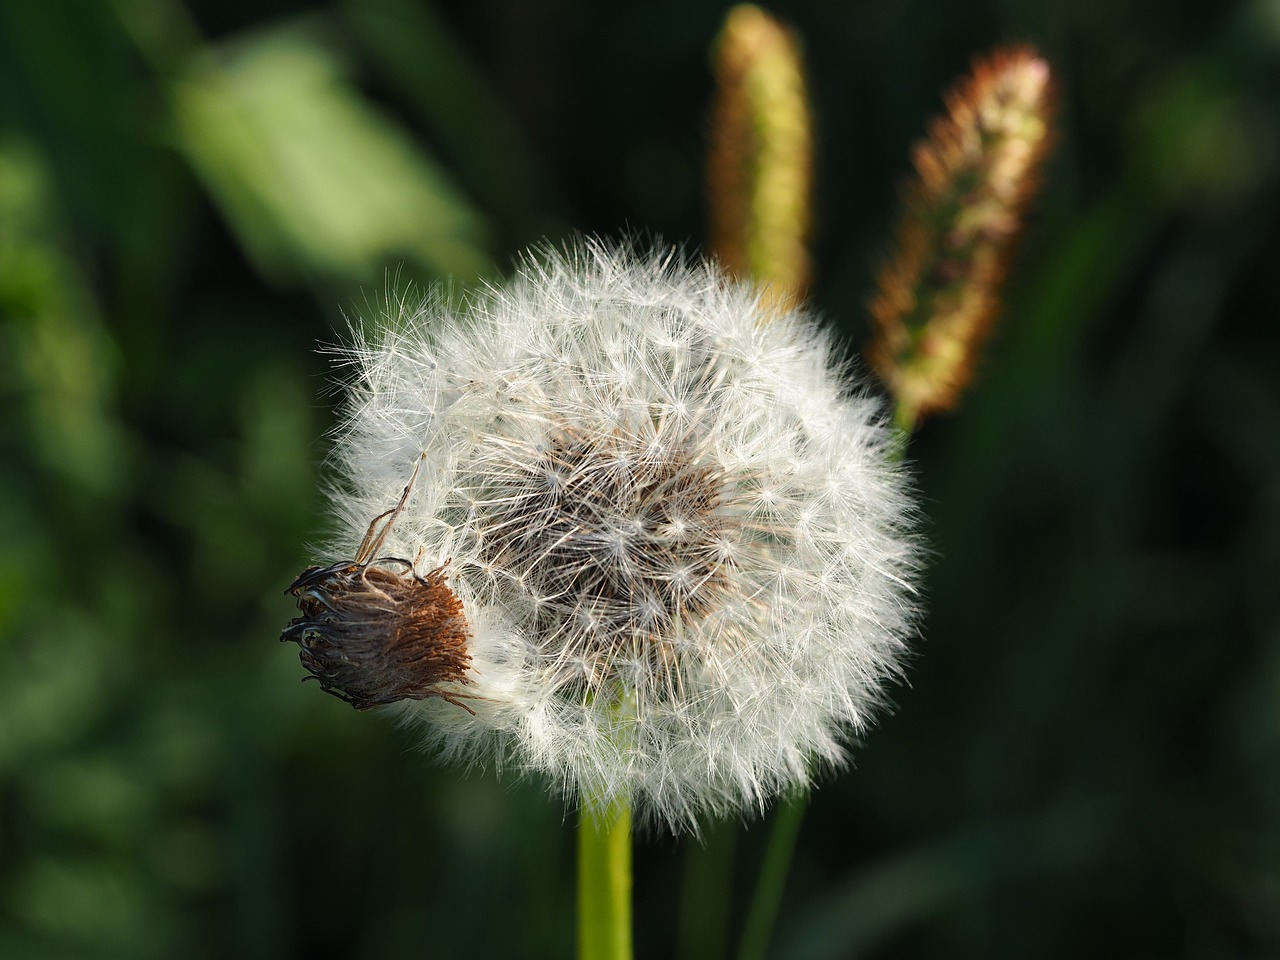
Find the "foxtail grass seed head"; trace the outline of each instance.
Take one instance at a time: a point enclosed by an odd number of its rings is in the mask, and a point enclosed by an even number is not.
[[[740,4],[730,9],[715,47],[714,64],[716,91],[712,112],[707,172],[713,254],[733,276],[754,279],[765,287],[765,296],[785,308],[802,300],[810,271],[808,248],[812,170],[812,139],[809,103],[799,46],[792,33],[754,4]]]
[[[915,616],[913,506],[881,405],[851,384],[826,335],[799,310],[762,322],[760,292],[674,254],[640,256],[585,240],[566,252],[538,251],[508,281],[455,303],[438,294],[393,301],[380,331],[358,334],[350,355],[357,373],[335,456],[346,482],[333,499],[354,559],[306,571],[291,587],[302,613],[285,631],[323,687],[360,708],[393,702],[403,718],[420,722],[430,745],[447,757],[543,773],[565,796],[603,809],[625,802],[642,822],[694,828],[701,815],[759,810],[772,796],[807,785],[816,769],[843,761],[845,747],[884,702],[883,685],[898,674]]]
[[[972,376],[975,356],[999,308],[999,286],[1051,140],[1051,84],[1048,63],[1029,47],[1010,47],[976,60],[972,72],[945,95],[946,114],[935,118],[914,153],[915,179],[907,186],[893,254],[882,269],[878,289],[870,309],[877,332],[868,352],[870,363],[898,400],[900,421],[909,426],[924,416],[952,408]]]

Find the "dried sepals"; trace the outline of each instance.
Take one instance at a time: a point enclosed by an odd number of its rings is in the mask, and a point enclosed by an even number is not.
[[[287,590],[297,598],[301,616],[291,621],[280,638],[300,644],[300,661],[325,690],[361,711],[406,699],[419,700],[436,697],[473,712],[453,685],[470,683],[467,673],[471,660],[467,647],[469,632],[461,602],[446,582],[443,566],[419,577],[415,572],[399,573],[377,564],[396,561],[380,561],[372,563],[343,562],[326,568],[312,567],[303,572]]]
[[[909,427],[923,416],[951,408],[971,378],[975,355],[999,308],[999,285],[1050,142],[1051,86],[1048,64],[1029,47],[1012,47],[975,61],[973,72],[946,95],[947,113],[932,120],[927,138],[914,148],[915,180],[907,186],[893,254],[881,271],[878,292],[870,307],[877,334],[867,353],[871,363],[898,401],[900,422]]]

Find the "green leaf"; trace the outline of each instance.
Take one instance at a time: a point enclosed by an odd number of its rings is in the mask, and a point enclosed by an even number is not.
[[[407,135],[366,101],[346,82],[332,53],[296,26],[261,33],[197,57],[171,87],[178,145],[202,179],[251,258],[262,272],[276,279],[311,273],[358,280],[385,268],[397,255],[409,257],[435,274],[470,277],[487,269],[482,221],[441,168],[412,143]]]

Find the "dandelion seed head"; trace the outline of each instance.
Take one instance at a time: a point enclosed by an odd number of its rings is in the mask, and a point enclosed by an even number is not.
[[[334,506],[355,539],[400,496],[415,461],[418,475],[381,548],[381,556],[410,558],[415,572],[442,569],[466,619],[468,671],[441,688],[465,699],[466,710],[437,693],[396,706],[445,757],[542,773],[570,798],[594,804],[627,801],[642,821],[682,828],[704,816],[756,810],[778,793],[803,787],[822,766],[842,763],[846,746],[884,702],[883,686],[898,673],[915,615],[914,578],[918,560],[911,501],[880,403],[853,389],[826,336],[804,312],[762,311],[758,294],[708,266],[669,256],[640,256],[587,240],[565,252],[543,250],[525,260],[513,278],[462,300],[393,298],[383,333],[358,334],[351,350],[358,373],[334,455],[345,480]]]

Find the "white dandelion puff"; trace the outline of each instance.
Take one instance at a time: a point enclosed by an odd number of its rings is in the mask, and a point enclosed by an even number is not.
[[[853,388],[827,337],[802,310],[779,314],[751,288],[674,255],[642,257],[586,240],[566,253],[544,250],[527,259],[512,279],[455,304],[437,293],[418,303],[395,300],[386,331],[358,339],[352,351],[359,372],[335,454],[345,483],[333,503],[358,548],[352,560],[305,572],[291,588],[303,613],[285,631],[323,687],[362,709],[387,703],[422,725],[431,746],[448,757],[543,773],[569,797],[592,804],[626,803],[649,822],[692,827],[701,815],[757,810],[778,793],[806,786],[817,768],[842,763],[846,747],[883,703],[883,685],[898,673],[915,617],[914,579],[919,556],[910,497],[880,403]]]

